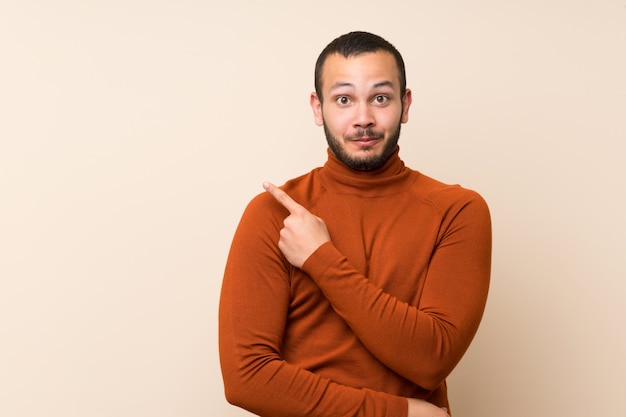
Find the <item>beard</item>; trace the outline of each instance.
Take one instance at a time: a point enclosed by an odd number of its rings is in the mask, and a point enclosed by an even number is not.
[[[325,123],[323,126],[328,145],[333,154],[345,165],[351,169],[359,171],[373,171],[382,167],[393,154],[396,150],[400,135],[401,123],[399,122],[395,130],[391,132],[380,153],[378,154],[366,155],[359,157],[354,157],[348,154],[344,149],[340,140],[335,137],[328,129]],[[355,136],[347,139],[359,138],[363,136],[377,138],[385,136],[370,129],[363,129],[358,131]]]

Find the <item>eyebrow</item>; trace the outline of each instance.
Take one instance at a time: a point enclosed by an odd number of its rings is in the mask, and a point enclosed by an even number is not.
[[[338,88],[345,87],[349,87],[354,88],[354,84],[353,84],[349,82],[338,82],[332,85],[329,91],[332,91]],[[393,87],[393,83],[390,81],[382,81],[373,85],[373,88],[388,87]]]
[[[355,86],[351,83],[347,82],[337,82],[331,86],[330,91],[332,91],[338,88],[345,87],[353,87]]]
[[[392,87],[393,89],[393,83],[390,81],[383,81],[378,83],[377,83],[373,86],[374,88],[385,87]]]

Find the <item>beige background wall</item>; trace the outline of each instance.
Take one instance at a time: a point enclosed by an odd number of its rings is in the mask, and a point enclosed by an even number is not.
[[[249,415],[224,401],[217,352],[217,308],[221,277],[230,241],[244,206],[265,179],[280,183],[325,162],[325,142],[308,109],[314,60],[321,49],[337,35],[357,28],[377,32],[392,41],[404,54],[415,99],[409,124],[404,127],[400,152],[407,164],[443,181],[463,184],[482,193],[491,206],[494,225],[493,285],[485,319],[473,346],[449,380],[456,417],[517,417],[621,415],[626,365],[626,288],[624,199],[626,123],[626,4],[623,0],[429,1],[114,1],[4,1],[0,4],[0,415],[9,417],[62,416],[231,417]]]

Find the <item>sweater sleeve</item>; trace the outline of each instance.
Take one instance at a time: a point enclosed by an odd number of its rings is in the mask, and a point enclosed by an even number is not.
[[[269,211],[267,199],[257,197],[247,208],[235,234],[225,269],[219,308],[219,351],[226,398],[231,403],[259,415],[269,417],[294,417],[303,416],[314,417],[341,416],[364,417],[394,417],[407,415],[407,402],[404,398],[368,389],[359,389],[339,384],[286,362],[281,356],[281,344],[285,329],[290,297],[289,267],[277,246],[278,234],[285,216],[282,212],[273,216],[268,212],[281,210],[275,206]]]
[[[330,241],[324,244],[306,260],[302,269],[314,279],[335,310],[346,322],[369,351],[388,367],[421,387],[431,390],[440,385],[454,368],[467,349],[477,330],[485,307],[490,279],[491,257],[491,225],[488,207],[481,197],[476,195],[462,206],[457,212],[450,214],[450,220],[442,221],[440,238],[431,258],[421,296],[416,306],[401,301],[372,284],[368,278],[355,269]],[[411,277],[397,277],[397,279],[411,279]]]

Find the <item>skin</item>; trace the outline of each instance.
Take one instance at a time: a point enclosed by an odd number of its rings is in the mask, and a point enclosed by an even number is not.
[[[412,102],[412,94],[409,89],[401,96],[400,79],[395,59],[386,50],[349,57],[338,54],[329,55],[323,67],[322,78],[322,100],[314,91],[311,95],[310,101],[316,125],[324,127],[330,149],[344,164],[353,169],[365,171],[370,171],[381,167],[396,149],[400,131],[400,125],[408,121],[409,109]]]
[[[408,122],[408,111],[412,101],[411,91],[407,89],[405,95],[401,97],[399,76],[395,61],[392,55],[384,50],[346,58],[337,54],[329,56],[323,68],[322,87],[323,104],[315,92],[311,94],[310,101],[316,124],[324,127],[331,151],[347,166],[359,170],[372,170],[381,166],[396,149],[400,123]],[[264,182],[262,187],[290,212],[280,232],[278,246],[287,260],[295,267],[301,268],[305,261],[322,245],[331,239],[324,220],[314,215],[295,201],[286,193],[270,182]],[[449,417],[446,409],[438,407],[426,401],[407,397],[408,417]]]

